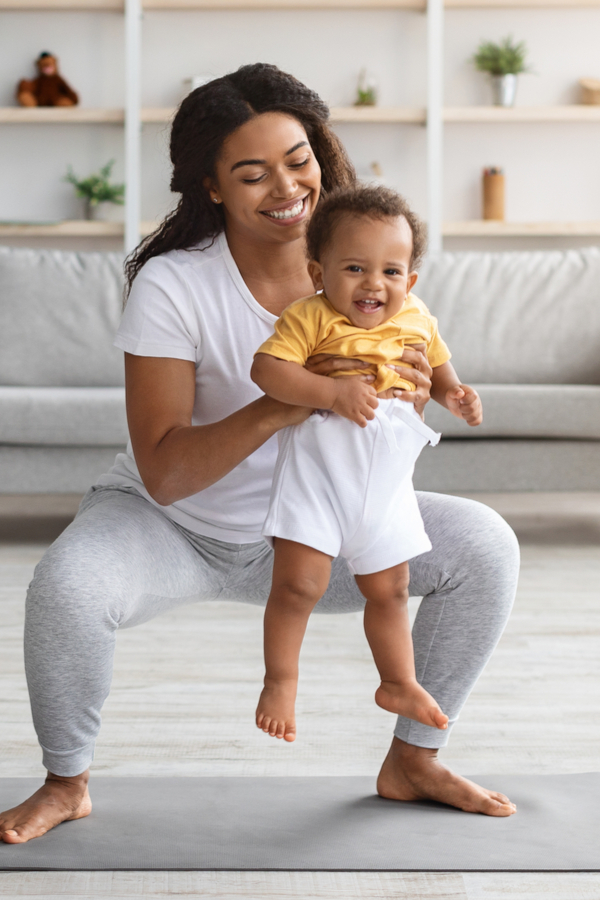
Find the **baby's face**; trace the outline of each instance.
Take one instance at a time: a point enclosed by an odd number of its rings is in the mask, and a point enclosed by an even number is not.
[[[356,327],[370,329],[381,324],[398,313],[417,279],[417,273],[410,270],[413,243],[411,228],[403,217],[373,219],[363,216],[345,215],[337,225],[333,237],[320,262],[310,261],[309,270],[316,290],[323,290],[332,306]]]

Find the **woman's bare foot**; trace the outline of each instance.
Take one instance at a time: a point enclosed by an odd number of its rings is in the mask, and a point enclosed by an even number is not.
[[[89,770],[81,775],[73,777],[60,777],[49,773],[43,786],[29,798],[16,807],[0,814],[0,838],[7,844],[23,843],[41,836],[62,822],[85,817],[91,813],[92,805],[88,790]]]
[[[265,686],[260,696],[256,714],[256,725],[271,736],[291,742],[296,739],[295,708],[295,703],[297,688],[297,680],[277,681],[273,679],[265,678]]]
[[[375,694],[375,701],[382,708],[394,713],[414,720],[426,725],[436,727],[443,730],[448,727],[448,717],[442,711],[434,699],[416,680],[401,683],[386,681],[382,681]]]
[[[516,806],[503,794],[485,789],[445,768],[437,759],[437,750],[413,746],[394,737],[390,750],[382,766],[377,783],[377,790],[380,796],[394,800],[409,801],[421,799],[431,799],[469,812],[501,817],[510,816],[516,812]]]

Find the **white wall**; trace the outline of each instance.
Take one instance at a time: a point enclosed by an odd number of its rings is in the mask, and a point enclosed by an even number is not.
[[[410,11],[324,10],[146,12],[144,18],[143,105],[166,106],[177,103],[183,92],[182,80],[193,74],[221,74],[244,63],[260,60],[274,63],[294,73],[334,105],[350,105],[359,69],[364,65],[379,79],[381,105],[425,105],[425,17]],[[487,164],[504,166],[507,176],[507,218],[518,221],[600,219],[600,124],[458,125],[446,126],[445,218],[449,220],[479,218],[480,169]],[[576,81],[586,75],[600,77],[600,9],[512,10],[446,10],[446,104],[455,106],[490,102],[485,78],[474,71],[469,59],[480,39],[497,39],[509,34],[527,41],[535,74],[521,77],[518,100],[521,105],[570,103],[576,99]],[[80,93],[83,106],[121,106],[123,102],[123,19],[118,13],[10,13],[0,13],[0,105],[12,105],[15,82],[32,73],[32,61],[42,49],[58,54],[64,76]],[[116,156],[115,177],[123,176],[122,129],[115,126],[3,126],[0,132],[0,220],[52,220],[77,217],[80,211],[70,186],[60,181],[69,162],[84,175]],[[336,127],[361,175],[368,175],[371,162],[380,163],[387,181],[407,195],[421,213],[425,213],[425,132],[420,126],[342,125]],[[144,126],[143,218],[161,217],[171,205],[167,152],[168,130],[165,126]],[[453,242],[452,246],[483,246],[479,240]],[[524,246],[517,238],[511,245]]]

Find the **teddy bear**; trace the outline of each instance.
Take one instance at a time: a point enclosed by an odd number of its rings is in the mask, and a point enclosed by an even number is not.
[[[18,84],[16,97],[19,104],[28,107],[42,106],[46,107],[57,106],[63,107],[78,105],[78,96],[58,73],[58,59],[50,53],[45,51],[40,54],[35,63],[39,73],[38,77],[32,80],[23,79]]]

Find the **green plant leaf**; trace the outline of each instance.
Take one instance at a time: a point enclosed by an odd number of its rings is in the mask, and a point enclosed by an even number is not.
[[[490,41],[482,41],[471,60],[477,69],[495,76],[500,76],[508,74],[519,74],[531,71],[526,62],[527,52],[527,47],[524,41],[515,42],[512,36],[507,36],[498,43]]]
[[[84,179],[79,179],[75,174],[70,164],[63,180],[73,185],[78,198],[86,199],[93,207],[102,202],[110,202],[120,205],[124,204],[125,184],[110,184],[109,178],[115,161],[113,158],[97,172]]]

